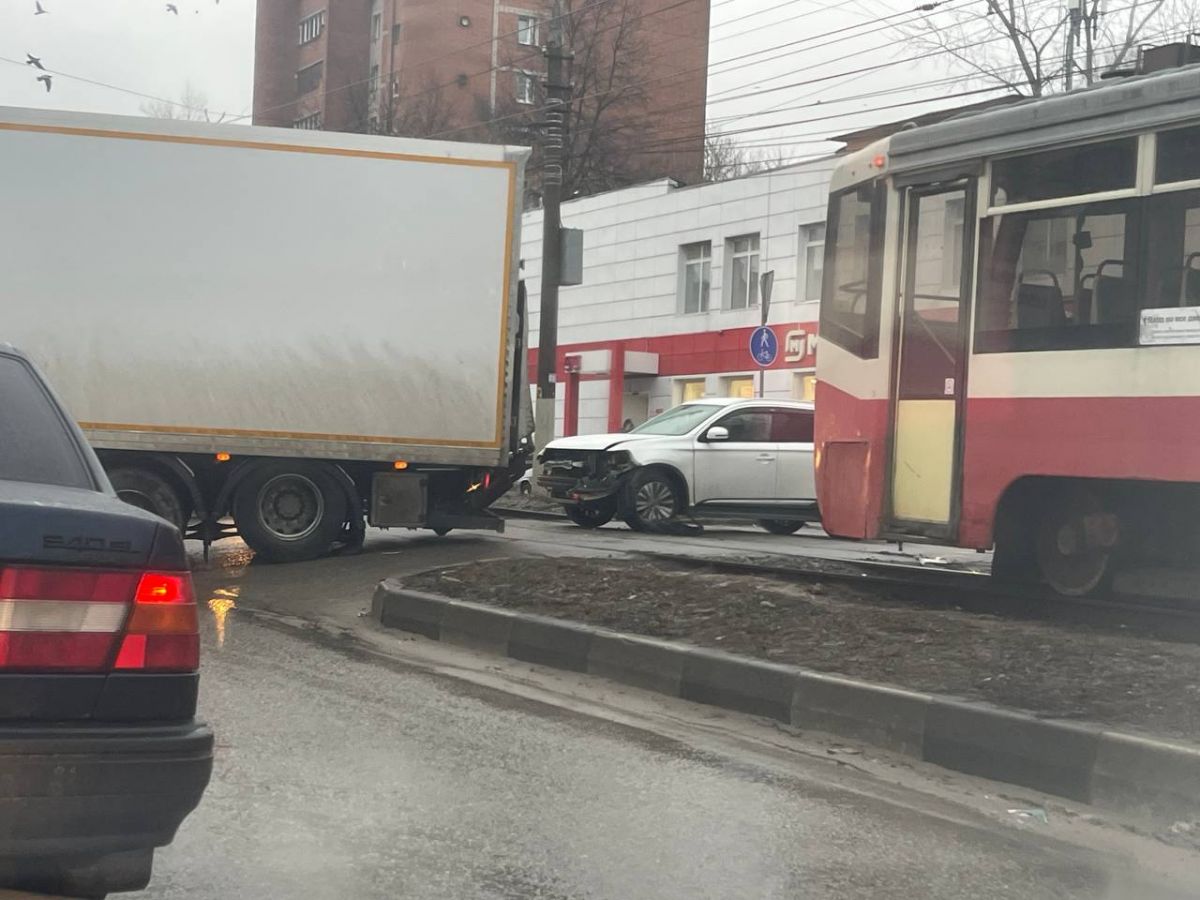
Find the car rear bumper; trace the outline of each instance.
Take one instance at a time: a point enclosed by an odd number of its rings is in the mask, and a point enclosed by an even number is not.
[[[212,773],[213,734],[205,724],[192,721],[173,725],[60,725],[0,726],[0,873],[59,860],[77,860],[169,844],[182,820],[197,806]]]

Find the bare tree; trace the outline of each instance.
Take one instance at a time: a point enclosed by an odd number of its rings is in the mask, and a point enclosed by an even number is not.
[[[161,119],[218,123],[223,121],[228,117],[226,112],[214,113],[208,107],[208,97],[190,82],[186,82],[178,101],[160,100],[149,100],[142,103],[139,108],[144,116]]]
[[[355,83],[348,89],[347,100],[349,112],[348,130],[355,132],[422,138],[447,130],[455,121],[454,111],[447,100],[444,87],[432,77],[427,77],[423,86],[406,94],[402,90],[403,76],[401,71],[387,81],[381,79],[375,84],[368,82]]]
[[[704,166],[705,180],[711,182],[724,181],[782,167],[788,163],[784,149],[778,146],[772,150],[748,148],[736,142],[732,137],[716,132],[706,135],[704,150]]]
[[[654,156],[637,152],[637,146],[653,127],[646,114],[648,62],[649,47],[642,30],[643,4],[637,0],[566,0],[562,21],[564,45],[572,52],[571,70],[572,96],[563,181],[564,198],[606,191],[646,179],[654,169]],[[530,202],[537,203],[540,160],[536,139],[546,102],[538,73],[533,104],[523,104],[503,93],[485,129],[487,140],[534,145],[534,155],[529,167]],[[542,68],[527,53],[502,60],[501,78],[509,71],[514,79],[525,78]],[[550,3],[543,4],[546,11],[543,28],[552,14]]]
[[[1171,10],[1177,5],[1191,6],[1191,0],[1126,0],[1118,7],[1107,10],[1104,0],[1079,0],[1078,12],[1067,11],[1063,5],[1036,0],[987,0],[982,4],[940,8],[915,23],[896,26],[906,42],[933,53],[949,55],[968,70],[962,80],[1003,86],[1020,95],[1040,96],[1066,85],[1068,48],[1073,46],[1071,80],[1077,85],[1092,84],[1104,71],[1130,64],[1140,44],[1177,33]]]

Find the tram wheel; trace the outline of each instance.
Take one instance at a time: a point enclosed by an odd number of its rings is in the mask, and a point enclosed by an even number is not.
[[[1086,488],[1073,486],[1064,490],[1052,492],[1040,506],[1034,539],[1034,549],[1039,569],[1044,579],[1057,593],[1067,596],[1084,596],[1096,592],[1106,581],[1110,573],[1113,551],[1116,541],[1116,516],[1106,509],[1098,496]]]

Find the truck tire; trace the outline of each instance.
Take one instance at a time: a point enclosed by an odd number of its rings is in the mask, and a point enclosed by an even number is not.
[[[170,480],[152,469],[132,467],[111,469],[107,474],[119,498],[129,504],[157,515],[171,523],[182,533],[187,525],[188,510]]]
[[[617,511],[616,499],[608,498],[602,500],[564,506],[565,515],[574,523],[583,528],[592,529],[600,527],[608,523],[613,518]]]
[[[785,536],[793,534],[801,529],[805,523],[801,520],[786,520],[764,519],[756,522],[757,525],[772,534]]]
[[[345,493],[335,478],[324,465],[305,461],[285,462],[269,462],[257,467],[238,486],[232,504],[232,511],[239,533],[259,558],[269,562],[293,562],[315,559],[327,554],[346,520],[347,508]]]
[[[684,503],[681,492],[670,475],[662,469],[649,468],[636,470],[628,479],[623,489],[619,504],[621,517],[631,529],[642,532],[661,533],[673,530],[676,520],[684,511]]]

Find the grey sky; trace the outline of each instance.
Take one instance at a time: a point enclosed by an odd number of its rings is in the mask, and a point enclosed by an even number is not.
[[[958,88],[943,85],[908,93],[843,102],[848,97],[939,79],[955,72],[947,60],[936,58],[856,76],[817,81],[831,75],[913,54],[878,22],[881,15],[914,9],[912,0],[713,0],[709,118],[711,127],[731,131],[779,123],[778,127],[736,135],[738,140],[771,152],[780,143],[814,139],[880,121],[902,118],[929,105],[876,112],[875,107],[920,98],[933,100]],[[254,0],[176,0],[179,16],[167,13],[164,0],[41,0],[50,14],[34,16],[34,0],[0,0],[0,57],[23,63],[27,52],[41,57],[48,68],[114,86],[103,87],[59,76],[48,95],[31,67],[0,60],[0,104],[130,114],[137,114],[144,98],[115,88],[177,100],[187,83],[207,96],[210,110],[236,116],[249,113],[252,92]],[[819,144],[796,143],[784,149],[788,157],[819,150]],[[740,95],[794,82],[809,83],[746,98]],[[845,35],[813,38],[846,26],[857,26]],[[652,39],[669,40],[669,35],[654,36],[652,18],[644,24]],[[836,115],[840,118],[796,124],[796,120]],[[725,63],[729,59],[761,51],[763,55]],[[819,101],[827,106],[787,109]],[[768,49],[803,40],[792,48]]]

